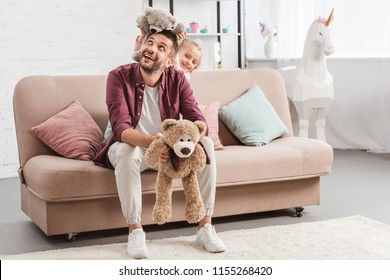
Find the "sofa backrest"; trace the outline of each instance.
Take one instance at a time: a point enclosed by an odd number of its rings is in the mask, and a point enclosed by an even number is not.
[[[14,90],[14,112],[16,132],[18,143],[19,159],[21,168],[32,157],[37,155],[56,154],[34,135],[30,128],[43,122],[68,106],[75,98],[85,108],[104,132],[108,118],[107,108],[105,103],[106,75],[95,75],[91,76],[30,76],[19,81]],[[259,85],[262,89],[280,117],[291,133],[291,122],[286,94],[283,80],[278,72],[272,69],[261,68],[247,70],[197,71],[191,77],[190,82],[199,104],[206,105],[219,101],[222,107],[240,96],[254,84]],[[220,138],[223,145],[231,145],[241,143],[230,132],[224,124],[220,122]]]
[[[32,76],[21,79],[16,85],[13,98],[15,125],[18,145],[19,161],[21,168],[32,157],[37,155],[56,154],[35,136],[31,129],[33,126],[38,125],[70,105],[74,99],[78,100],[94,119],[101,129],[104,131],[108,118],[107,108],[105,102],[106,75],[96,75],[92,76]]]
[[[255,68],[257,69],[238,70],[240,69],[228,70],[222,70],[200,71],[194,72],[191,77],[190,82],[197,100],[200,105],[209,105],[219,100],[221,107],[229,103],[243,94],[256,83],[261,88],[279,116],[286,126],[292,136],[292,127],[288,101],[284,82],[280,74],[276,70],[269,68]],[[219,121],[219,133],[220,139],[223,145],[233,145],[240,144],[239,140],[235,138],[222,121]]]

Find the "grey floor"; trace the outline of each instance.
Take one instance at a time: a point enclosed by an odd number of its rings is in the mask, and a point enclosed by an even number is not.
[[[321,205],[306,207],[303,216],[299,218],[293,216],[294,212],[290,209],[278,211],[213,219],[218,232],[234,229],[261,227],[273,225],[284,225],[293,223],[310,222],[354,215],[361,215],[390,225],[390,154],[374,154],[363,151],[353,151],[335,150],[335,156],[331,175],[326,176],[321,178]],[[127,229],[120,229],[92,232],[79,234],[74,242],[69,242],[64,235],[49,237],[45,236],[29,219],[20,209],[20,202],[19,183],[17,178],[0,180],[0,237],[0,254],[14,254],[27,252],[102,244],[126,242]],[[162,226],[151,226],[145,227],[148,239],[153,239],[186,235],[194,235],[196,228],[185,223],[172,223]]]

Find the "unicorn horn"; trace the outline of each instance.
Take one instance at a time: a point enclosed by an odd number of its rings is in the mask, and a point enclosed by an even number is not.
[[[330,22],[333,20],[333,16],[334,8],[333,8],[325,24],[323,25],[328,26],[329,26]]]

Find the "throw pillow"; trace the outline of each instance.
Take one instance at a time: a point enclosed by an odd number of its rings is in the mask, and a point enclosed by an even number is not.
[[[208,106],[204,105],[199,105],[199,107],[205,118],[208,126],[208,137],[213,140],[215,150],[224,150],[224,148],[220,140],[218,135],[219,131],[218,118],[218,111],[220,103],[219,102],[215,102]]]
[[[56,152],[61,155],[68,158],[84,160],[90,160],[99,152],[102,147],[102,142],[103,134],[101,130],[86,110],[81,105],[78,100],[74,100],[69,106],[44,122],[32,128],[32,131],[47,145]]]
[[[103,146],[107,143],[110,136],[111,136],[112,130],[111,124],[109,120],[108,122],[104,133],[102,144]]]
[[[264,145],[288,132],[287,128],[281,120],[259,86],[255,85],[240,97],[223,107],[219,111],[219,116],[221,119],[235,136],[244,144],[254,146],[260,146]]]

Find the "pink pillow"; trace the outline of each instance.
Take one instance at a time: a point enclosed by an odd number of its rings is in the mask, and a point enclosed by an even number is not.
[[[220,103],[219,102],[215,102],[208,106],[203,105],[199,105],[199,107],[205,118],[208,126],[208,137],[209,137],[213,140],[214,144],[214,149],[217,150],[224,150],[224,148],[220,141],[218,133],[219,132],[218,119],[218,111]]]
[[[99,152],[102,147],[102,142],[103,134],[101,130],[86,110],[81,105],[78,100],[74,100],[69,106],[44,122],[30,129],[42,140],[42,141],[57,153],[67,158],[83,160],[90,160]]]

